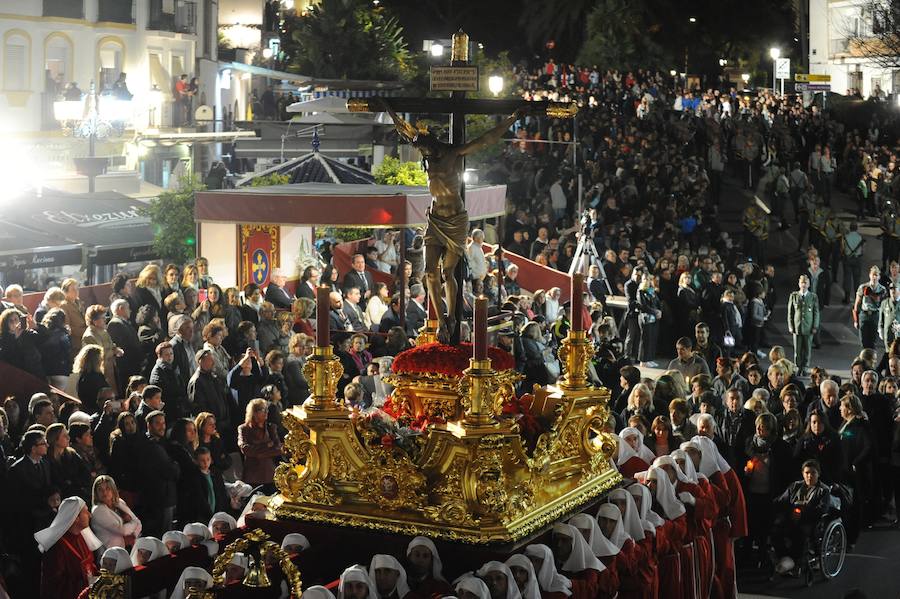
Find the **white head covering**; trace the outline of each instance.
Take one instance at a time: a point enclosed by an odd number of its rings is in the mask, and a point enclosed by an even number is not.
[[[395,591],[400,599],[410,592],[410,589],[407,582],[407,577],[405,569],[396,558],[391,555],[383,554],[375,554],[371,560],[369,570],[369,577],[373,582],[376,580],[375,573],[377,569],[382,568],[391,569],[397,571],[399,575],[394,589],[385,594],[390,595]]]
[[[484,582],[480,579],[470,574],[460,578],[456,582],[454,589],[458,594],[460,590],[465,590],[475,595],[480,599],[492,599],[489,590]]]
[[[168,550],[159,538],[150,536],[138,538],[135,543],[131,551],[130,557],[133,565],[138,567],[138,550],[145,550],[150,552],[150,556],[146,563],[148,563],[164,555],[168,555]]]
[[[104,551],[101,557],[100,564],[102,569],[104,560],[110,559],[115,560],[115,565],[113,568],[111,573],[118,574],[133,567],[129,553],[123,547],[110,547]]]
[[[183,532],[186,536],[199,536],[204,539],[198,544],[206,547],[209,556],[211,557],[217,554],[219,547],[218,543],[210,537],[212,537],[210,529],[207,525],[199,522],[196,522],[185,525]]]
[[[489,561],[476,571],[475,575],[482,579],[490,572],[498,571],[503,573],[507,579],[507,590],[506,599],[521,599],[521,593],[520,593],[514,577],[510,569],[505,563],[497,561]]]
[[[600,507],[598,511],[597,517],[609,518],[616,522],[613,532],[609,541],[613,543],[617,548],[621,549],[630,538],[624,528],[620,512],[617,506],[607,503],[603,503]],[[602,530],[598,526],[598,531],[602,535]]]
[[[378,599],[379,595],[376,586],[363,565],[354,565],[344,570],[340,577],[339,590],[339,599],[344,599],[344,586],[346,582],[362,582],[366,584],[369,591],[367,599]]]
[[[557,572],[552,552],[550,548],[543,544],[530,544],[525,549],[525,555],[535,557],[542,560],[541,568],[537,574],[537,580],[542,591],[547,592],[560,592],[570,597],[572,584],[570,580],[561,574]]]
[[[574,516],[567,522],[580,531],[583,530],[590,530],[589,535],[588,542],[592,551],[595,556],[602,557],[617,555],[621,549],[604,536],[599,528],[597,521],[588,514],[582,513]]]
[[[684,450],[678,449],[673,451],[670,455],[676,463],[676,473],[681,481],[694,484],[698,484],[698,476],[694,467],[693,461]],[[678,464],[678,460],[682,460],[685,464],[683,468]]]
[[[513,565],[525,569],[528,574],[528,580],[526,584],[524,592],[520,591],[522,599],[541,599],[541,595],[540,590],[531,560],[526,556],[522,554],[514,554],[504,562],[510,570]],[[513,575],[513,584],[517,585]]]
[[[50,526],[35,533],[34,537],[42,554],[45,553],[57,543],[67,532],[72,526],[83,509],[87,509],[87,505],[81,498],[73,496],[67,498],[62,501]],[[90,551],[94,551],[102,547],[102,542],[94,535],[89,526],[80,532]]]
[[[325,587],[320,585],[315,585],[304,590],[301,596],[301,599],[335,599],[335,597],[331,591]]]
[[[213,524],[216,522],[225,522],[229,524],[231,530],[237,529],[237,522],[234,517],[229,514],[225,512],[218,512],[213,515],[208,524],[208,528],[211,535],[214,535]]]
[[[229,563],[242,567],[246,573],[250,563],[249,558],[246,554],[240,552],[236,552]]]
[[[205,585],[205,589],[211,588],[213,584],[212,576],[205,570],[201,568],[192,566],[186,568],[182,573],[175,587],[173,592],[170,596],[170,599],[184,599],[184,584],[189,580],[195,579],[204,581]]]
[[[247,517],[254,518],[258,517],[261,518],[265,518],[267,514],[269,514],[268,508],[259,514],[252,513],[253,503],[264,502],[267,506],[269,497],[261,493],[255,493],[250,499],[244,507],[237,521],[237,527],[241,528],[247,525],[246,520]]]
[[[165,533],[162,538],[163,543],[165,544],[172,541],[179,543],[178,549],[183,549],[190,546],[190,542],[186,535],[180,531],[174,530]]]
[[[645,531],[633,497],[629,492],[621,488],[616,488],[611,491],[608,496],[608,500],[621,500],[625,502],[626,506],[624,516],[622,519],[624,528],[628,534],[635,542],[645,539]]]
[[[297,545],[301,546],[303,550],[309,549],[311,545],[305,535],[298,533],[290,533],[285,536],[281,544],[281,548],[284,549],[288,546],[293,545]]]
[[[432,553],[432,578],[439,580],[445,580],[442,573],[442,563],[436,547],[432,540],[423,536],[415,536],[410,542],[407,548],[406,554],[408,558],[413,548],[419,546],[424,546]]]
[[[680,502],[676,496],[674,488],[668,477],[667,473],[659,468],[653,467],[648,472],[648,480],[656,480],[656,502],[660,505],[664,515],[667,519],[672,520],[682,515],[686,512],[684,505]]]
[[[628,492],[633,496],[641,496],[641,504],[639,510],[639,514],[644,530],[655,535],[656,533],[656,528],[664,524],[664,520],[652,510],[652,495],[649,489],[645,485],[634,483],[627,488]],[[637,501],[635,505],[637,508]]]
[[[618,451],[618,455],[616,459],[616,466],[620,466],[624,464],[633,457],[637,457],[644,461],[648,464],[652,463],[655,456],[651,450],[644,445],[643,441],[644,437],[640,430],[634,427],[626,427],[620,431],[619,435]],[[630,436],[637,436],[639,441],[638,446],[638,450],[634,450],[626,439]]]
[[[725,473],[732,469],[720,454],[712,439],[704,436],[697,435],[690,440],[700,447],[701,457],[700,472],[706,476],[709,477],[718,472]]]
[[[676,480],[682,483],[691,483],[691,482],[671,455],[663,455],[655,459],[652,467],[659,467],[666,466],[672,468],[676,476]]]
[[[579,531],[569,524],[557,523],[552,530],[554,535],[560,535],[567,536],[572,538],[572,550],[568,558],[561,568],[564,572],[578,573],[586,569],[592,569],[602,572],[607,568],[593,554],[589,546]]]

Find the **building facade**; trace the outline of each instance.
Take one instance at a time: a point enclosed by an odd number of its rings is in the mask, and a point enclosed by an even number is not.
[[[831,90],[842,95],[857,90],[866,98],[881,91],[885,94],[900,93],[900,69],[882,66],[884,61],[875,61],[863,52],[856,40],[877,35],[879,26],[871,11],[872,0],[809,0],[809,64],[811,73],[831,75]]]

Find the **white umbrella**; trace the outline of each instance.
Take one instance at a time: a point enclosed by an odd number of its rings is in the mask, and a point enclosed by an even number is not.
[[[350,113],[346,105],[347,99],[334,96],[326,96],[318,98],[291,104],[287,107],[287,112],[292,113],[310,113],[314,112],[337,113]]]

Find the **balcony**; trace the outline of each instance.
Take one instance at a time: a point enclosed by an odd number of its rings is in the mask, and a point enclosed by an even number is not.
[[[192,34],[196,34],[197,12],[197,4],[192,0],[176,0],[167,2],[163,0],[150,0],[150,11],[148,25],[148,30],[166,31]],[[170,11],[174,8],[174,13]]]
[[[134,0],[130,2],[126,0],[99,0],[98,9],[98,21],[105,22],[132,24],[135,22],[134,5]]]
[[[841,39],[834,39],[830,40],[830,46],[829,48],[831,56],[838,55],[849,54],[850,52],[851,40],[848,38],[843,38]]]
[[[84,19],[84,11],[83,0],[43,0],[43,10],[42,15],[45,17],[61,17],[79,19]]]

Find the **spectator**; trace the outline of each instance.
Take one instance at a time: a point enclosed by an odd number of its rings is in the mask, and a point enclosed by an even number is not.
[[[109,386],[115,389],[119,388],[117,376],[116,360],[124,355],[122,350],[116,346],[107,330],[106,316],[107,308],[100,305],[92,305],[86,310],[85,317],[87,328],[82,336],[82,345],[98,345],[102,350],[103,373]]]
[[[68,390],[69,376],[72,371],[73,363],[71,348],[72,342],[66,323],[65,313],[61,308],[55,307],[49,309],[44,316],[41,323],[46,330],[46,334],[40,343],[39,348],[41,356],[43,369],[50,384],[61,390]]]
[[[272,272],[270,282],[266,289],[265,300],[278,309],[290,309],[292,304],[292,298],[285,288],[287,277],[281,269],[275,268]]]
[[[176,482],[180,475],[179,465],[170,458],[166,448],[167,444],[165,440],[166,424],[165,414],[158,409],[147,414],[147,442],[140,447],[141,459],[137,461],[140,476],[141,496],[141,519],[145,533],[158,537],[171,528],[177,502]]]
[[[107,331],[114,345],[121,350],[122,354],[116,358],[117,389],[121,391],[125,388],[130,377],[141,373],[141,369],[144,358],[141,342],[131,320],[131,308],[127,299],[116,299],[110,307],[113,316],[107,325]]]
[[[116,547],[129,548],[140,535],[142,531],[142,523],[119,494],[114,478],[104,475],[97,478],[94,482],[92,492],[91,529],[106,548]]]
[[[244,458],[243,480],[249,484],[254,485],[268,484],[272,482],[274,474],[274,460],[282,455],[281,443],[273,424],[268,423],[268,410],[264,399],[253,399],[247,405],[244,423],[238,427],[238,445]]]
[[[85,309],[79,297],[79,288],[76,279],[68,278],[62,281],[60,287],[65,295],[65,299],[60,305],[66,315],[66,321],[68,325],[72,343],[72,354],[73,358],[81,348],[83,334],[86,329],[86,325],[84,315]]]

